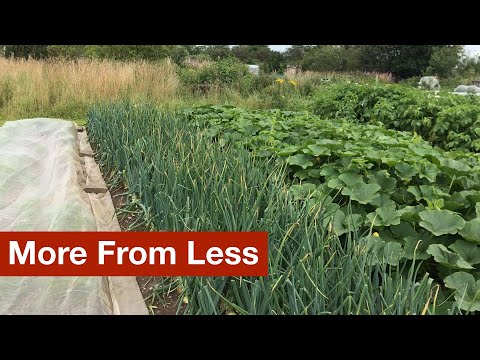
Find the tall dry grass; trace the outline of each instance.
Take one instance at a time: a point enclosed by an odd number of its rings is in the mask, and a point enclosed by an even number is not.
[[[136,101],[147,101],[159,104],[173,102],[177,99],[180,82],[173,63],[169,60],[157,63],[151,63],[139,61],[133,62],[98,61],[82,59],[76,61],[58,60],[41,61],[0,58],[0,120],[6,120],[30,117],[36,117],[85,118],[87,109],[90,104],[101,101],[113,101],[127,98]]]
[[[384,83],[393,83],[394,81],[393,74],[389,73],[375,72],[349,71],[345,72],[325,71],[326,72],[304,71],[295,71],[297,72],[286,73],[286,77],[289,78],[301,81],[305,81],[319,79],[352,79],[375,80]]]

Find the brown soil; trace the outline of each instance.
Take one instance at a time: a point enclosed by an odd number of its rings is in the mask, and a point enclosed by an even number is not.
[[[137,277],[137,282],[144,298],[147,307],[151,314],[156,315],[176,315],[179,301],[179,291],[173,290],[167,294],[157,295],[155,294],[154,290],[156,286],[160,286],[166,278],[149,276],[145,277]],[[183,303],[180,312],[184,308]]]
[[[123,187],[118,187],[110,191],[112,200],[114,206],[117,211],[125,204],[127,200],[127,195],[121,195],[128,191]],[[124,214],[120,216],[119,215],[118,220],[122,231],[126,231],[130,225],[134,223],[135,217],[128,214]]]
[[[149,276],[141,276],[136,278],[138,284],[148,310],[153,315],[176,315],[180,299],[179,292],[175,290],[171,291],[167,294],[158,295],[154,290],[158,286],[168,278]],[[116,210],[120,209],[125,203],[127,199],[126,195],[120,195],[127,192],[126,188],[121,187],[110,190],[112,198],[113,204]],[[125,231],[135,220],[134,215],[124,214],[118,217],[118,220],[122,231]],[[180,312],[181,314],[184,307],[183,303]],[[139,229],[135,231],[143,231]]]

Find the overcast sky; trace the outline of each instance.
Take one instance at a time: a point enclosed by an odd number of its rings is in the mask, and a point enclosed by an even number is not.
[[[468,55],[473,55],[471,54],[478,53],[480,50],[480,45],[465,45],[465,49]]]
[[[286,50],[290,45],[269,45],[269,46],[272,50],[282,52]]]
[[[480,51],[480,45],[465,45],[465,48],[467,55],[471,55],[475,53]],[[282,52],[286,50],[290,45],[269,45],[271,49],[277,51]]]

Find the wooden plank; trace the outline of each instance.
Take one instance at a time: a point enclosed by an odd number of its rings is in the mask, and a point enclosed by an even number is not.
[[[111,196],[110,191],[105,193],[89,193],[88,196],[90,200],[91,206],[95,219],[97,227],[97,231],[121,231],[121,229],[116,215],[115,210]]]
[[[78,133],[79,143],[79,149],[80,153],[90,154],[94,154],[94,153],[88,141],[87,132],[85,131]]]
[[[149,313],[135,277],[133,276],[114,276],[109,278],[108,276],[114,315],[149,315]]]
[[[86,186],[82,189],[87,193],[104,193],[108,192],[108,189],[104,187],[99,186],[95,186],[90,185]]]
[[[98,165],[95,161],[93,157],[85,157],[85,167],[87,175],[86,184],[87,187],[92,187],[107,188],[107,186],[104,180]]]
[[[82,158],[84,161],[85,171],[87,175],[86,184],[84,188],[88,195],[97,226],[97,231],[121,231],[115,211],[112,199],[98,165],[93,157],[87,156]],[[148,315],[149,313],[135,277],[133,276],[116,276],[114,277],[107,277],[109,290],[113,308],[113,315]],[[89,145],[86,131],[79,132],[79,148],[81,152],[88,153],[88,149],[93,154]]]
[[[79,154],[81,157],[94,157],[94,153],[92,152],[87,151],[89,150],[83,150],[85,151],[80,151]]]

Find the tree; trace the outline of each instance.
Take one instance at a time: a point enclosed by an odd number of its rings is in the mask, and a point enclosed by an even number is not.
[[[417,76],[421,76],[428,66],[434,47],[433,45],[366,45],[362,47],[361,56],[361,61],[364,69],[368,71],[391,72],[397,78],[402,79]]]
[[[241,61],[248,64],[252,64],[263,63],[269,60],[272,50],[266,45],[238,45],[233,47],[232,48],[232,52],[235,57]]]
[[[307,53],[311,47],[312,46],[306,45],[293,45],[287,49],[284,54],[284,59],[285,61],[288,65],[297,66],[301,65],[302,61]]]
[[[345,59],[344,62],[344,66],[343,71],[364,71],[361,57],[362,47],[361,45],[340,45],[340,54],[341,58]]]
[[[431,57],[429,63],[429,65],[425,72],[426,75],[436,75],[445,78],[453,75],[453,72],[457,67],[460,63],[461,57],[463,53],[463,45],[443,45],[439,46],[434,46]]]
[[[36,59],[42,59],[48,57],[48,45],[5,45],[5,56],[9,57],[12,56],[16,58],[23,58],[27,59],[31,57],[31,58]]]
[[[261,69],[266,72],[278,71],[284,68],[284,58],[282,54],[278,52],[271,50],[268,45],[240,45],[232,47],[231,51],[234,56],[241,61],[247,64],[255,64],[260,65]]]
[[[480,57],[476,56],[477,57],[466,57],[462,59],[460,64],[459,67],[459,71],[462,75],[463,76],[473,76],[477,74],[480,74]]]
[[[305,56],[301,62],[301,66],[303,70],[308,70],[321,72],[326,71],[340,71],[344,70],[346,63],[346,59],[341,57],[341,47],[336,45],[319,45],[321,46],[316,46],[306,52]]]
[[[74,59],[83,57],[85,52],[85,46],[81,45],[49,45],[47,48],[48,57],[53,58],[57,58]]]
[[[184,48],[188,51],[189,55],[199,55],[201,52],[201,47],[197,45],[183,45]]]
[[[183,45],[88,45],[84,47],[82,55],[89,58],[100,59],[106,59],[121,60],[125,61],[130,60],[141,60],[156,61],[167,57],[171,57],[175,61],[181,62],[188,55],[188,51]]]
[[[189,55],[188,49],[181,45],[178,45],[173,47],[170,51],[169,56],[176,64],[181,64]]]
[[[284,70],[286,65],[285,63],[284,56],[282,53],[276,51],[272,51],[271,55],[267,62],[264,63],[264,69],[262,69],[266,72],[280,72]]]
[[[86,45],[84,53],[86,57],[97,59],[105,59],[124,60],[128,60],[137,58],[138,51],[138,47],[134,45]]]
[[[202,49],[202,53],[208,55],[211,59],[216,61],[226,59],[233,56],[232,52],[229,46],[227,45],[210,45],[208,46],[201,46],[200,48]]]
[[[289,65],[300,65],[303,70],[322,71],[349,71],[362,70],[361,53],[361,46],[355,45],[294,45],[286,51],[284,56],[285,62]]]

